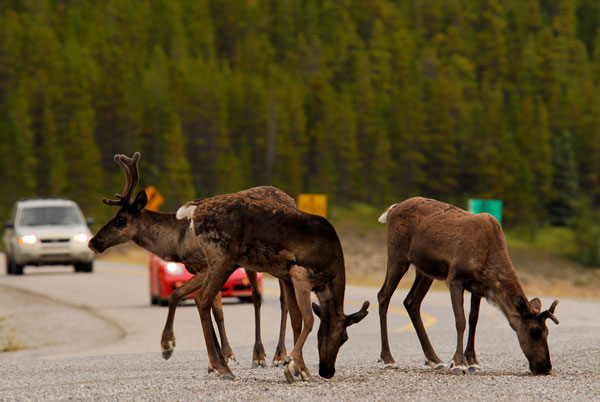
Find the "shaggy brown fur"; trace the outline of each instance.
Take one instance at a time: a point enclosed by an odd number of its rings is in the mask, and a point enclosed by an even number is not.
[[[189,224],[176,218],[175,214],[153,212],[143,209],[147,201],[145,192],[141,191],[132,203],[130,199],[139,179],[137,164],[140,153],[136,153],[132,159],[122,155],[115,155],[115,161],[124,168],[127,178],[124,191],[117,195],[118,200],[103,199],[104,203],[121,207],[116,215],[105,225],[99,231],[89,243],[90,248],[99,253],[110,247],[132,240],[140,246],[166,260],[184,263],[188,271],[195,275],[170,295],[167,318],[161,339],[161,346],[164,358],[168,359],[172,355],[175,345],[175,338],[173,330],[174,315],[178,304],[186,296],[200,289],[206,277],[208,263],[202,249],[189,239],[195,237],[189,229]],[[265,353],[260,334],[260,318],[261,296],[256,273],[249,270],[247,274],[251,286],[255,317],[255,340],[252,367],[265,366]],[[226,361],[235,360],[235,356],[229,344],[224,325],[220,291],[215,297],[212,304],[212,311],[219,330],[221,345],[220,351]],[[282,282],[280,285],[281,324],[278,344],[273,359],[273,365],[284,364],[286,357],[286,351],[284,342],[287,314],[287,307],[284,299]],[[272,187],[258,187],[251,191],[253,197],[272,197],[274,201],[294,207],[296,202],[285,193]]]
[[[387,223],[387,237],[388,259],[386,278],[378,295],[380,315],[382,347],[381,360],[388,368],[396,365],[390,352],[387,331],[387,311],[392,294],[411,263],[416,267],[416,279],[404,302],[417,333],[426,357],[426,363],[436,369],[443,366],[430,343],[420,316],[420,305],[434,279],[445,280],[449,288],[457,327],[457,349],[452,362],[455,372],[464,373],[478,368],[474,347],[475,330],[481,297],[486,297],[503,311],[517,335],[522,349],[530,363],[531,372],[545,374],[550,372],[551,365],[547,342],[548,329],[545,324],[546,317],[557,321],[553,314],[556,301],[548,311],[540,312],[541,304],[538,299],[527,301],[509,257],[502,229],[494,217],[485,213],[476,215],[439,201],[417,197],[392,205],[380,218],[380,222]],[[464,290],[471,292],[471,310],[469,318],[469,335],[466,349],[463,354],[463,337],[465,326],[463,303]]]
[[[153,213],[143,210],[147,200],[142,190],[133,202],[127,200],[115,217],[90,241],[90,248],[99,251],[131,239],[143,247],[150,248],[161,257],[183,262],[191,268],[206,271],[206,277],[195,299],[200,315],[211,367],[223,378],[234,378],[218,345],[210,314],[210,308],[229,275],[238,267],[243,266],[247,272],[267,272],[282,280],[285,287],[285,295],[294,334],[295,345],[290,355],[290,361],[284,371],[287,380],[291,382],[298,376],[305,380],[311,376],[302,358],[302,348],[312,328],[314,320],[311,310],[310,292],[315,290],[321,306],[313,305],[313,309],[321,318],[321,326],[318,333],[320,364],[320,375],[329,378],[334,375],[336,358],[340,347],[347,339],[346,327],[362,320],[367,314],[368,302],[364,303],[360,311],[348,316],[344,315],[345,269],[341,246],[335,230],[325,218],[303,212],[281,201],[284,193],[273,187],[261,187],[189,202],[178,211],[179,220],[164,214]],[[137,160],[118,155],[117,160],[135,165]],[[137,176],[137,168],[135,174],[128,174],[128,178]],[[128,184],[125,190],[133,188]]]

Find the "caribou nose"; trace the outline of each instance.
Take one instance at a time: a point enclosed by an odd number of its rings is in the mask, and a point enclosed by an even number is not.
[[[333,366],[324,365],[320,365],[319,370],[319,374],[321,377],[328,378],[328,379],[333,377],[335,373],[335,367]]]

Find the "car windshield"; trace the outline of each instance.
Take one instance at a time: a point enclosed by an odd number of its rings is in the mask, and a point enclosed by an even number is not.
[[[25,226],[58,225],[78,225],[83,223],[80,216],[75,208],[70,206],[53,206],[51,207],[36,207],[26,208],[22,210],[19,222],[20,225]]]

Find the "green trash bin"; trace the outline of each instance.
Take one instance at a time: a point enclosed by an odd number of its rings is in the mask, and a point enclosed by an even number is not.
[[[501,225],[502,223],[502,200],[488,199],[469,199],[468,204],[468,211],[476,214],[480,213],[485,212],[490,214],[496,218]]]

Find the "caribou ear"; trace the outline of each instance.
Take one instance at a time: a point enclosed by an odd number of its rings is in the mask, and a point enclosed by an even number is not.
[[[527,302],[525,298],[523,296],[519,295],[515,300],[515,306],[518,313],[522,316],[524,316],[529,313]]]
[[[539,298],[534,298],[530,300],[530,303],[532,307],[536,312],[540,312],[541,310],[541,302]]]
[[[348,326],[355,324],[359,322],[363,319],[365,318],[368,313],[369,301],[365,301],[363,304],[362,308],[357,312],[346,317],[345,321],[345,325]]]
[[[145,207],[148,201],[147,193],[143,190],[141,190],[137,195],[133,203],[132,202],[132,206],[135,210],[140,211]]]
[[[321,310],[319,305],[313,302],[312,305],[313,310],[316,315],[320,318],[321,318]]]

